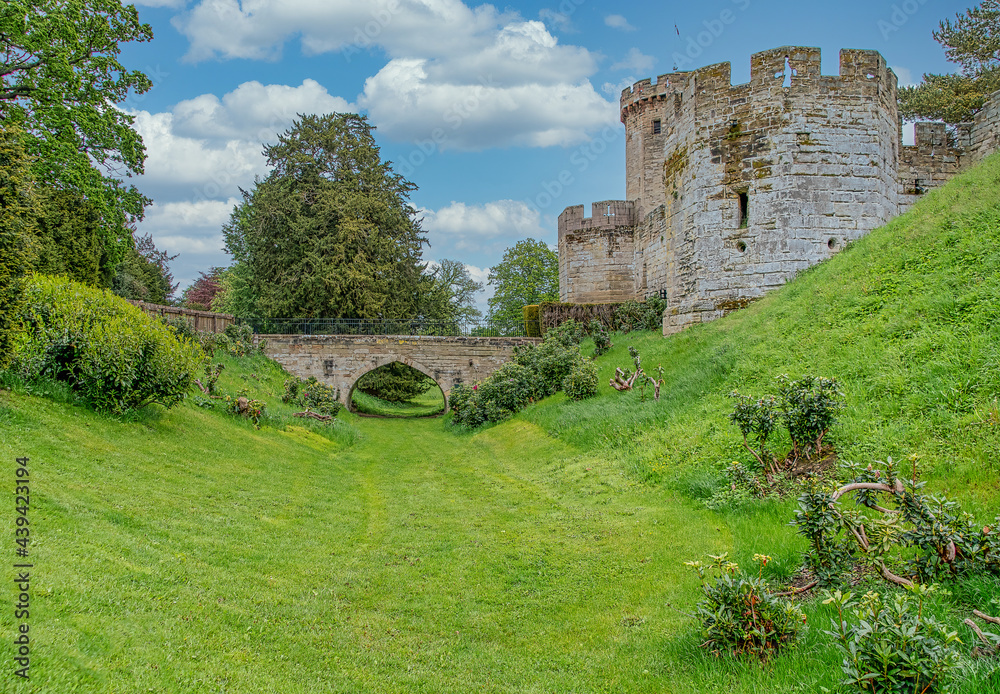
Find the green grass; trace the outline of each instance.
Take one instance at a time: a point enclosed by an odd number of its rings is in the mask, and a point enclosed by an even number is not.
[[[228,394],[244,387],[268,404],[261,430],[226,414],[219,401],[192,398],[170,412],[153,407],[127,419],[108,418],[80,406],[58,385],[8,383],[14,391],[0,391],[0,465],[12,481],[15,456],[31,457],[32,681],[25,687],[3,672],[5,692],[581,692],[810,693],[838,687],[840,655],[825,634],[830,609],[814,598],[803,602],[809,624],[797,647],[763,665],[709,657],[690,613],[699,596],[696,578],[682,562],[725,551],[746,566],[756,552],[773,556],[766,575],[781,583],[796,572],[803,543],[788,524],[795,501],[778,499],[715,514],[703,506],[727,460],[745,457],[728,416],[730,390],[764,394],[779,373],[836,376],[847,394],[847,407],[831,434],[844,458],[861,461],[919,453],[932,489],[950,492],[985,520],[1000,511],[998,347],[1000,343],[1000,157],[923,199],[914,212],[875,233],[746,310],[666,340],[651,334],[615,335],[613,351],[598,361],[604,384],[635,344],[648,370],[663,364],[667,380],[659,403],[603,387],[598,398],[574,404],[557,394],[502,424],[474,433],[451,428],[445,419],[372,419],[341,413],[334,425],[297,419],[280,400],[285,374],[268,360],[216,359],[227,365],[219,386]],[[959,628],[968,650],[972,635],[959,624],[975,607],[1000,613],[1000,580],[982,575],[955,586],[931,608]],[[958,693],[977,694],[1000,691],[994,664],[966,659]],[[0,632],[9,644],[15,629],[12,609],[0,610]],[[14,502],[9,495],[0,533],[13,538]],[[4,578],[3,602],[14,598],[12,582]]]
[[[404,418],[433,416],[444,412],[444,396],[440,388],[436,385],[431,389],[407,402],[403,403],[393,403],[370,395],[359,390],[355,390],[352,395],[352,403],[356,411],[360,413],[388,417],[397,417]]]

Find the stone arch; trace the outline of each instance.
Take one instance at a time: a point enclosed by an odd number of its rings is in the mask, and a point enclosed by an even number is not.
[[[353,411],[352,402],[353,393],[359,379],[366,374],[377,369],[395,362],[399,362],[415,369],[432,379],[440,387],[444,400],[444,412],[449,412],[449,401],[448,394],[450,390],[450,384],[442,382],[434,371],[410,358],[395,354],[379,355],[363,367],[350,374],[342,392],[345,392],[344,403],[349,410]]]

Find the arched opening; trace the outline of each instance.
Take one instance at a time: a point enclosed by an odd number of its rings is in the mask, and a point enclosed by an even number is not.
[[[447,411],[447,399],[443,390],[426,368],[410,360],[389,357],[381,359],[351,376],[352,384],[346,402],[349,409],[362,415],[403,418],[437,416]]]

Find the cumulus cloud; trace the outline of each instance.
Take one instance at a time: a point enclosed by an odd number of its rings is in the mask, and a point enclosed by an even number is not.
[[[609,27],[625,31],[634,31],[635,29],[627,20],[624,16],[617,14],[613,14],[605,17],[605,24]]]
[[[618,120],[617,108],[596,92],[588,77],[597,70],[597,58],[585,48],[560,44],[541,21],[529,21],[486,5],[473,9],[456,0],[282,0],[267,2],[260,0],[202,0],[189,12],[177,19],[177,26],[190,40],[189,58],[277,58],[287,40],[300,36],[302,49],[309,53],[339,51],[348,61],[357,52],[380,47],[389,57],[388,63],[366,82],[357,106],[366,109],[383,136],[404,142],[432,141],[436,149],[456,148],[470,150],[510,146],[564,146],[586,141],[593,132]],[[219,104],[208,98],[191,106],[192,112],[206,122],[216,122]]]
[[[426,232],[432,248],[438,257],[449,257],[449,251],[454,250],[464,253],[501,250],[521,238],[546,236],[549,230],[543,228],[543,221],[539,212],[521,201],[509,200],[500,200],[483,204],[470,205],[463,202],[454,202],[438,210],[420,209],[419,214],[423,216],[423,228]]]
[[[395,57],[430,53],[442,55],[466,52],[475,44],[476,35],[493,27],[509,17],[488,4],[472,9],[458,0],[241,0],[201,0],[189,11],[175,18],[174,26],[191,41],[187,59],[197,61],[218,57],[224,58],[279,59],[286,41],[297,37],[305,54],[316,54],[339,50],[348,56],[377,45]]]
[[[890,66],[890,69],[897,75],[899,87],[914,86],[918,83],[914,81],[912,71],[908,68],[900,66]]]
[[[601,90],[610,97],[613,97],[619,99],[622,91],[634,85],[637,80],[634,76],[630,75],[623,78],[616,83],[606,82],[602,85]]]
[[[653,56],[645,55],[639,49],[632,47],[623,60],[615,63],[611,67],[612,70],[629,70],[644,73],[651,72],[657,60]]]

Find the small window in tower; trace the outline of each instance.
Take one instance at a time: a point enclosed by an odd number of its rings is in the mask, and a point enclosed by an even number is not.
[[[652,130],[653,134],[661,134],[661,119],[654,119],[652,125]]]
[[[739,200],[739,217],[740,221],[739,228],[747,228],[749,219],[749,197],[748,192],[742,192],[738,194]]]

